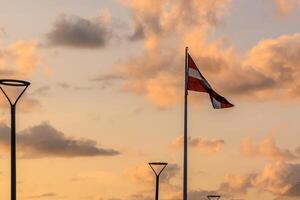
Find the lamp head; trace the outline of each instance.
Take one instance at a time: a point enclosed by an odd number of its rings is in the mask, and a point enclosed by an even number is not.
[[[163,170],[164,170],[168,163],[164,162],[150,162],[148,163],[156,175],[159,176]]]
[[[219,200],[221,196],[219,195],[209,195],[206,197],[210,200]]]

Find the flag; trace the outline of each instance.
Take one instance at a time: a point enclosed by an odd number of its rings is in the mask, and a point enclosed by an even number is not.
[[[211,101],[214,108],[215,109],[229,108],[235,106],[232,104],[226,99],[213,90],[209,83],[208,82],[201,73],[192,58],[189,54],[187,54],[188,58],[187,59],[188,64],[187,75],[188,77],[187,90],[209,93]]]

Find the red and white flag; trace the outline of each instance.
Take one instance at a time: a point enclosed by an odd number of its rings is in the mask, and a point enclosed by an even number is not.
[[[188,54],[188,80],[187,90],[209,93],[211,101],[214,108],[215,109],[229,108],[235,106],[232,104],[222,96],[215,92],[212,88],[208,82],[201,73],[190,55]]]

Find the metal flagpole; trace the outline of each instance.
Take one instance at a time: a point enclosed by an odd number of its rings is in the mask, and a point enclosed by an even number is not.
[[[183,176],[183,200],[187,200],[188,199],[187,190],[187,151],[188,143],[187,145],[188,140],[187,129],[187,108],[188,84],[188,47],[186,47],[185,52],[185,85],[184,110],[184,157]]]

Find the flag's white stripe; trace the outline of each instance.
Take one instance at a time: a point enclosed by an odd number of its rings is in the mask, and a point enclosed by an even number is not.
[[[188,72],[189,76],[203,81],[206,86],[207,87],[211,89],[211,87],[208,82],[204,79],[203,79],[198,70],[191,68],[189,68]]]
[[[189,68],[188,72],[189,70],[189,76],[197,79],[203,80],[203,79],[198,71],[198,70],[191,68]]]
[[[221,108],[221,103],[214,98],[212,96],[212,101],[215,108]]]

